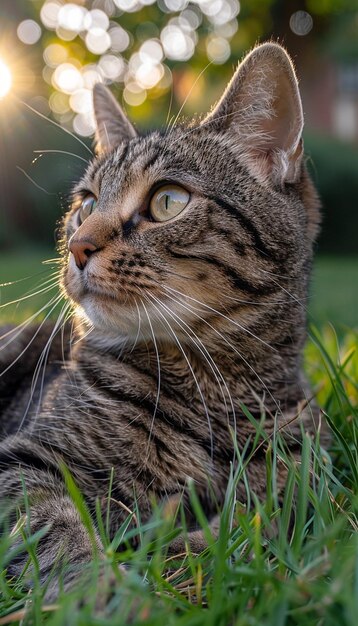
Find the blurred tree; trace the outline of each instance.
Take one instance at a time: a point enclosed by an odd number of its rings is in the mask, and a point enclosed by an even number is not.
[[[89,147],[94,127],[91,92],[94,82],[100,81],[109,84],[140,128],[163,126],[178,114],[190,116],[206,111],[218,98],[240,57],[258,41],[270,38],[284,42],[295,61],[303,90],[309,91],[320,73],[322,56],[340,62],[358,64],[358,0],[210,0],[0,0],[0,57],[6,61],[13,73],[13,96],[0,102],[0,207],[3,223],[0,229],[0,242],[4,245],[23,245],[30,240],[41,240],[48,245],[52,243],[51,227],[63,211],[56,196],[64,197],[74,179],[80,174],[89,156],[85,146],[45,121],[50,119],[79,136]],[[346,197],[354,200],[356,171],[351,159],[345,159]],[[353,250],[353,229],[350,221],[341,244],[335,243],[335,249]],[[332,198],[328,178],[321,175],[323,198]],[[326,162],[321,144],[310,143],[314,148],[317,144],[317,169]],[[327,237],[328,249],[336,234],[333,219],[331,234]],[[26,170],[36,185],[28,181],[16,166]],[[328,211],[343,214],[334,204]],[[32,151],[43,149],[43,156],[34,155]],[[331,163],[336,151],[332,142]],[[36,111],[45,116],[45,120],[36,115]],[[50,193],[42,192],[36,184]]]
[[[358,5],[355,0],[241,0],[173,0],[31,0],[33,19],[22,23],[18,29],[18,38],[30,47],[41,37],[44,63],[43,78],[51,86],[50,107],[55,118],[82,136],[92,135],[94,128],[91,94],[92,85],[98,81],[113,84],[133,113],[133,117],[145,125],[164,124],[167,116],[178,110],[190,92],[186,108],[187,114],[203,109],[216,98],[232,71],[230,61],[235,61],[256,42],[263,38],[272,37],[282,40],[299,63],[305,49],[312,49],[318,35],[334,26],[337,31],[348,15],[353,15]],[[352,28],[346,35],[345,41],[357,41]],[[205,90],[205,101],[201,97]]]

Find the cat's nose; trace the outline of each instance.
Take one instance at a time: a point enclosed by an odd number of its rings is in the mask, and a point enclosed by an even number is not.
[[[84,269],[87,263],[89,258],[98,248],[91,242],[86,240],[78,240],[72,239],[69,243],[69,250],[73,255],[77,266],[80,270]]]

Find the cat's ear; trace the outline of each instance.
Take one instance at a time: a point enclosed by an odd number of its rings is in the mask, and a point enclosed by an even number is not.
[[[271,181],[277,184],[296,181],[299,174],[303,150],[301,137],[303,128],[303,113],[296,75],[290,58],[284,48],[274,43],[266,43],[257,47],[247,55],[239,66],[222,97],[214,109],[202,123],[221,132],[230,133],[230,137],[237,140],[237,148],[243,151],[247,165],[252,173],[263,182]]]
[[[124,112],[107,87],[100,83],[96,83],[93,92],[94,113],[96,122],[96,151],[100,153],[107,152],[113,149],[123,142],[127,142],[137,136],[137,134],[131,123],[126,116]]]

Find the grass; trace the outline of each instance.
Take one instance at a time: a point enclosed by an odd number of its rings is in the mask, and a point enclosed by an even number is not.
[[[358,377],[357,336],[354,331],[345,330],[347,306],[336,302],[336,315],[341,305],[341,332],[338,337],[331,325],[319,330],[313,325],[305,356],[306,370],[332,434],[329,452],[321,448],[318,435],[313,438],[303,435],[301,462],[292,462],[278,433],[273,434],[266,456],[268,496],[265,502],[260,502],[255,493],[255,485],[247,486],[252,505],[250,511],[235,496],[235,484],[246,479],[245,470],[248,457],[244,453],[229,483],[218,540],[212,538],[204,515],[197,502],[193,486],[189,486],[193,508],[208,538],[208,549],[198,556],[189,550],[175,558],[168,557],[168,545],[177,531],[173,518],[158,508],[146,526],[132,514],[111,542],[107,536],[105,519],[90,519],[80,493],[67,475],[68,490],[90,533],[94,523],[99,529],[105,549],[108,576],[115,577],[113,594],[100,614],[94,612],[95,598],[104,594],[103,574],[99,579],[99,563],[95,560],[84,589],[60,597],[56,606],[46,606],[43,601],[43,591],[36,582],[30,596],[23,586],[23,580],[10,580],[0,574],[0,624],[68,626],[119,626],[129,623],[158,626],[356,626],[358,610],[358,470],[357,421]],[[3,537],[0,543],[0,571],[5,572],[13,539],[9,535],[5,514],[0,515]],[[288,466],[288,474],[283,501],[279,500],[276,485],[276,467],[279,459]],[[29,555],[29,563],[34,560],[37,537],[28,537],[24,533],[23,540]],[[329,305],[323,281],[316,283],[316,293],[321,293],[320,306]],[[317,277],[327,277],[334,264],[318,265]],[[134,534],[139,540],[139,548],[135,552],[129,543]],[[127,575],[122,576],[118,570],[119,563],[128,563]],[[257,446],[261,443],[262,432],[257,433]],[[348,274],[343,272],[341,284]]]

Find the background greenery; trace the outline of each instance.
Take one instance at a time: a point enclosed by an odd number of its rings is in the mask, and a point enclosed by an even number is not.
[[[358,0],[241,0],[122,0],[0,0],[0,53],[13,71],[13,91],[0,105],[0,249],[52,245],[54,224],[66,208],[67,193],[85,165],[81,158],[88,159],[88,152],[79,142],[47,121],[51,119],[67,130],[73,130],[76,116],[70,94],[59,87],[54,64],[49,67],[48,46],[60,45],[70,62],[82,72],[91,67],[97,77],[110,85],[140,130],[164,126],[178,114],[189,116],[207,111],[221,94],[238,60],[256,42],[271,38],[282,41],[293,56],[301,83],[307,122],[305,143],[313,176],[322,199],[322,230],[317,251],[326,254],[357,255],[358,210],[358,149],[356,140],[343,142],[322,132],[308,107],[310,92],[327,63],[334,73],[340,68],[348,68],[354,73],[358,60]],[[111,28],[121,28],[127,35],[129,43],[123,52],[109,51],[111,56],[121,60],[127,70],[119,77],[109,78],[99,68],[105,54],[95,54],[89,50],[84,33],[50,29],[43,24],[42,9],[52,3],[63,6],[76,5],[87,12],[94,9],[108,15]],[[163,58],[159,65],[165,69],[165,79],[145,90],[145,100],[138,106],[129,105],[125,90],[138,79],[132,66],[147,41],[161,45]],[[181,59],[180,54],[168,56],[162,33],[177,20],[183,20],[188,13],[197,16],[197,25],[188,31],[194,43],[189,58]],[[25,45],[17,36],[17,27],[26,19],[31,19],[43,28],[40,39],[34,45]],[[297,35],[290,26],[292,16],[302,10],[312,17],[312,29],[305,35]],[[227,45],[226,56],[214,58],[209,52],[212,40]],[[62,98],[62,113],[53,103],[53,96]],[[322,94],[322,115],[326,104],[327,94]],[[81,137],[82,141],[91,147],[91,138]],[[25,170],[32,182],[18,168]],[[72,156],[54,151],[71,152]],[[214,9],[215,1],[222,10]],[[51,152],[33,153],[40,150]]]
[[[309,304],[311,336],[305,351],[305,367],[323,414],[330,425],[331,441],[328,452],[320,447],[318,439],[305,437],[301,463],[293,463],[287,455],[279,433],[273,433],[267,456],[268,502],[257,501],[253,485],[248,489],[251,511],[235,500],[235,481],[245,479],[246,453],[229,487],[219,542],[209,541],[209,549],[200,556],[189,552],[168,560],[167,548],[175,529],[172,521],[158,511],[149,526],[136,525],[141,547],[135,553],[129,546],[130,532],[125,524],[113,542],[109,541],[104,524],[96,520],[105,546],[107,567],[116,574],[117,561],[129,563],[128,577],[115,583],[112,597],[100,613],[93,611],[97,597],[103,596],[105,585],[95,565],[83,590],[60,597],[59,606],[46,606],[38,580],[29,595],[22,582],[6,579],[5,572],[12,544],[4,510],[0,511],[0,624],[71,626],[119,626],[127,623],[130,612],[133,624],[184,626],[356,626],[358,610],[357,425],[358,372],[357,333],[350,329],[357,326],[358,147],[355,140],[342,142],[309,124],[309,114],[305,142],[311,172],[323,201],[322,234],[318,243]],[[43,52],[49,44],[63,41],[54,30],[42,29],[42,36],[34,46],[23,46],[16,36],[17,25],[27,17],[39,21],[44,0],[0,0],[0,53],[14,70],[14,94],[0,102],[0,283],[0,305],[18,300],[0,309],[0,320],[19,323],[37,312],[56,291],[57,262],[41,264],[44,259],[54,258],[54,225],[66,209],[68,191],[85,166],[86,148],[62,129],[72,129],[73,111],[61,119],[47,105],[57,87],[43,79]],[[358,64],[358,25],[356,0],[241,0],[236,32],[225,36],[230,45],[230,55],[225,62],[208,65],[207,40],[218,31],[205,14],[199,28],[194,55],[186,61],[163,59],[172,79],[165,88],[153,87],[139,107],[123,102],[140,129],[164,126],[167,117],[176,116],[190,92],[182,112],[189,116],[207,110],[220,94],[240,56],[258,40],[280,38],[294,57],[302,83],[312,67],[319,72],[321,58],[332,64]],[[160,0],[132,12],[122,10],[110,18],[131,33],[130,47],[121,55],[127,62],[147,38],[157,37],[170,19],[181,12],[168,9],[172,0]],[[80,35],[64,44],[78,64],[97,63],[99,57],[89,51]],[[305,9],[313,18],[313,28],[306,36],[296,36],[288,26],[292,13]],[[283,503],[277,499],[276,470],[278,460],[287,464],[289,470]],[[38,537],[27,536],[24,526],[20,532],[31,564]],[[81,6],[109,8],[113,0],[73,0]],[[72,484],[69,492],[83,515],[84,509],[81,496]],[[116,81],[112,87],[122,101],[125,83]],[[207,531],[205,518],[197,507],[198,523]],[[262,432],[258,424],[256,446],[262,444]],[[204,3],[190,2],[199,14]],[[17,167],[23,169],[35,182],[31,182]],[[58,122],[61,128],[52,126],[48,119]],[[92,139],[80,138],[89,147]]]

